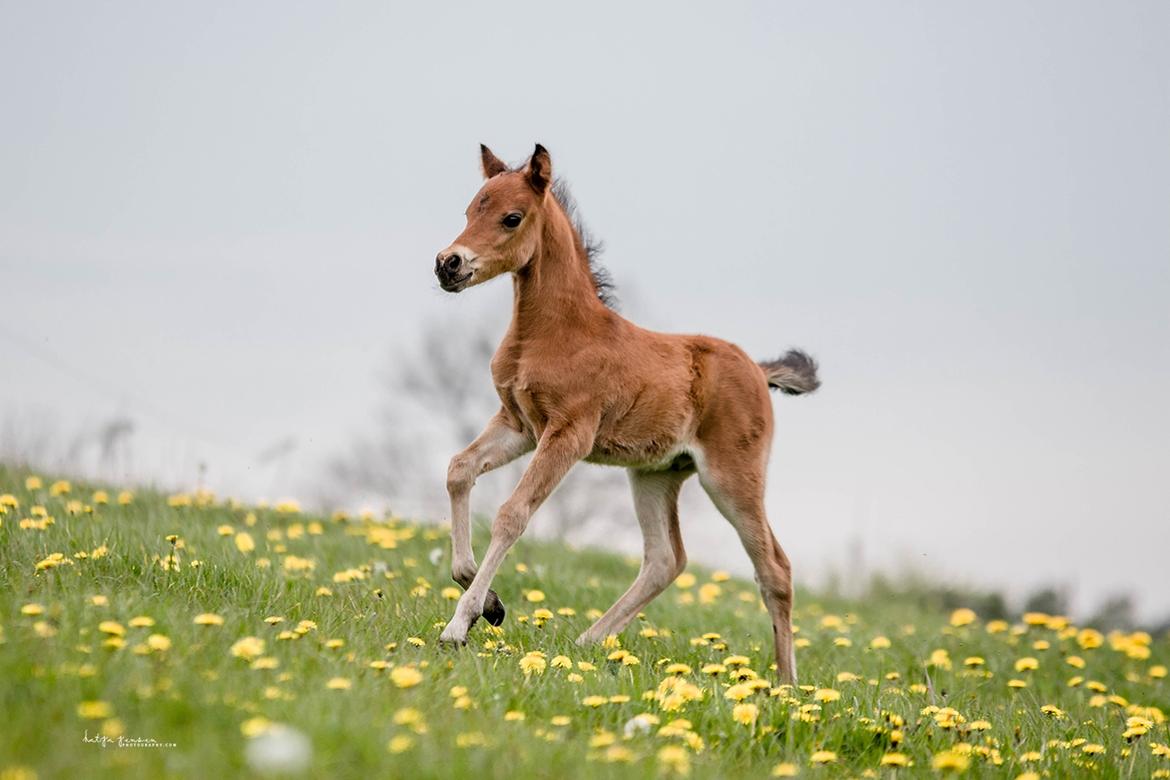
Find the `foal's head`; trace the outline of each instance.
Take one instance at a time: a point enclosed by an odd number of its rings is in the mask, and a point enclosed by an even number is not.
[[[467,226],[451,245],[437,255],[435,271],[441,287],[448,292],[457,292],[507,272],[518,271],[530,262],[539,249],[542,223],[545,218],[552,178],[551,160],[547,150],[538,143],[531,157],[522,168],[512,171],[485,146],[481,145],[482,170],[486,181],[466,210]]]

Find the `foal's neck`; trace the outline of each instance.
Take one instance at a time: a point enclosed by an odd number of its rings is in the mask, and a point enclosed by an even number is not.
[[[544,336],[560,339],[605,319],[609,312],[599,298],[586,253],[568,218],[557,204],[551,203],[542,228],[541,250],[527,265],[515,274],[512,332],[522,339]]]

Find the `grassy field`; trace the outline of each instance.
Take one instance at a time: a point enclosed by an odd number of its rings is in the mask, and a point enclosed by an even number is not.
[[[625,633],[604,647],[577,648],[572,640],[625,589],[638,563],[606,554],[522,541],[494,585],[510,611],[501,630],[478,623],[461,651],[439,647],[436,641],[460,591],[449,580],[450,555],[445,528],[390,518],[326,518],[303,515],[294,504],[250,508],[200,495],[165,496],[59,483],[0,468],[0,777],[233,777],[267,770],[319,777],[615,777],[918,776],[950,771],[976,777],[1170,777],[1168,638],[1081,630],[1059,616],[1027,615],[1017,623],[985,622],[968,610],[934,615],[897,603],[832,603],[798,592],[800,688],[771,687],[770,628],[752,584],[692,567]]]

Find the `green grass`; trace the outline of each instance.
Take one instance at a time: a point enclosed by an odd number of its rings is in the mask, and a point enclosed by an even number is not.
[[[478,622],[465,649],[439,648],[437,638],[452,610],[446,530],[397,520],[339,520],[196,499],[188,507],[144,491],[122,506],[113,487],[107,504],[96,503],[91,485],[55,495],[49,480],[30,490],[24,473],[0,469],[0,494],[11,494],[0,530],[0,778],[18,777],[22,768],[43,777],[228,777],[251,774],[245,757],[251,734],[300,732],[311,742],[310,777],[655,777],[684,770],[697,777],[763,777],[784,762],[811,776],[929,776],[933,761],[955,755],[968,776],[1013,777],[1027,771],[1061,778],[1094,770],[1102,777],[1147,777],[1170,768],[1159,746],[1170,742],[1165,719],[1170,687],[1163,675],[1170,650],[1166,637],[1114,634],[1099,648],[1082,648],[1086,636],[1049,618],[1044,625],[950,624],[949,615],[922,611],[904,602],[835,603],[798,592],[800,689],[763,689],[747,696],[759,711],[754,725],[737,723],[727,693],[735,668],[772,678],[770,628],[752,584],[691,567],[694,581],[672,585],[619,640],[637,664],[608,659],[614,648],[577,648],[572,640],[625,590],[638,564],[608,554],[524,541],[512,553],[494,586],[510,611],[501,631]],[[676,661],[692,668],[681,676],[703,695],[671,712],[654,695]],[[276,668],[255,669],[231,647],[249,635],[261,639]],[[150,738],[174,747],[117,747],[117,737]],[[545,669],[525,674],[519,662],[530,652],[544,653]],[[709,675],[700,670],[737,654],[748,663]],[[399,688],[394,670],[416,669],[422,681]],[[914,762],[907,770],[879,765],[891,751]],[[1150,723],[1146,734],[1123,736],[1132,716]],[[203,612],[222,616],[222,625],[195,625]],[[236,548],[239,531],[255,540],[251,553]],[[82,740],[104,732],[116,739],[105,747]],[[653,717],[649,729],[626,725],[643,712]],[[41,530],[22,520],[43,521],[36,506],[55,519]],[[169,639],[169,650],[151,649],[151,634]],[[56,552],[72,563],[36,567]],[[836,760],[816,767],[815,752],[831,751]],[[1035,671],[1013,668],[1022,657],[1037,659]],[[818,702],[817,688],[837,691],[839,699]],[[543,607],[555,614],[541,626],[533,615]],[[313,564],[309,572],[288,571],[300,558]],[[153,619],[153,627],[130,625],[139,615]],[[573,662],[568,670],[551,663],[562,654]],[[969,669],[963,661],[976,655],[985,663]],[[349,688],[330,689],[330,680],[348,680]],[[316,627],[295,634],[303,619]],[[881,635],[890,647],[870,646]]]

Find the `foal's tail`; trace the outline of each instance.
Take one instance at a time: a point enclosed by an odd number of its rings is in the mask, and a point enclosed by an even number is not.
[[[815,391],[821,384],[817,374],[818,367],[816,361],[802,350],[790,349],[785,355],[774,360],[758,363],[766,374],[768,386],[789,395],[801,395]]]

